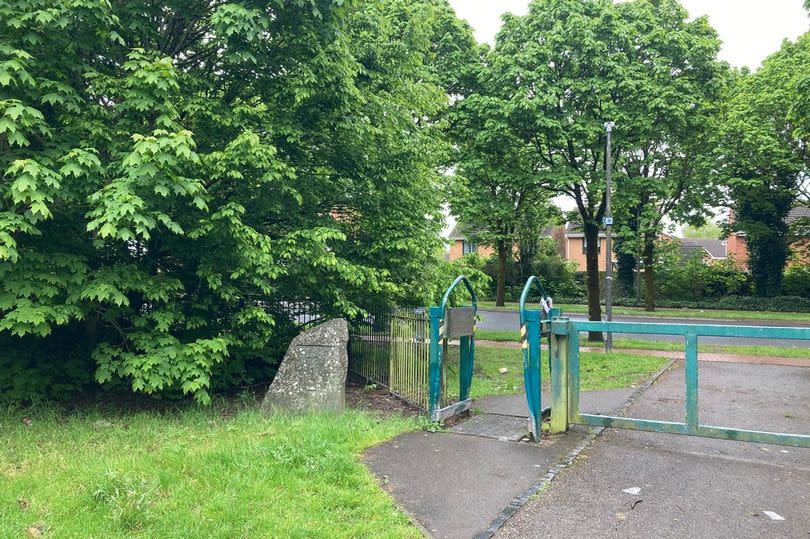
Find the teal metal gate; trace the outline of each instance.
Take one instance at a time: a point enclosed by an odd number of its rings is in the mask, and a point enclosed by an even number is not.
[[[810,328],[735,326],[706,325],[576,321],[563,318],[554,318],[551,323],[551,368],[552,388],[551,431],[555,433],[567,431],[570,424],[628,429],[634,430],[763,443],[810,448],[810,435],[758,431],[700,424],[698,410],[698,338],[702,336],[745,338],[762,338],[800,340],[810,340]],[[686,405],[684,423],[580,413],[580,400],[579,333],[591,331],[633,334],[662,335],[682,335],[685,341],[685,385]]]
[[[524,386],[529,412],[529,430],[533,441],[539,441],[541,433],[541,424],[543,416],[549,414],[550,408],[542,408],[541,384],[542,346],[543,336],[550,336],[550,322],[553,317],[558,317],[562,314],[559,309],[553,308],[552,300],[546,293],[539,279],[535,276],[531,276],[527,281],[521,294],[519,304],[520,328],[520,338],[523,360]],[[538,309],[530,309],[526,307],[526,301],[533,285],[539,289],[540,295],[540,304]]]
[[[474,336],[477,311],[477,297],[469,280],[463,275],[457,277],[444,294],[441,305],[431,307],[429,311],[430,331],[429,404],[428,410],[431,420],[440,421],[458,413],[468,410],[471,406],[470,391],[473,376],[475,340]],[[442,407],[444,384],[445,363],[447,359],[448,340],[459,338],[459,392],[458,401]],[[448,307],[451,295],[458,285],[463,283],[470,295],[472,305],[457,307]]]

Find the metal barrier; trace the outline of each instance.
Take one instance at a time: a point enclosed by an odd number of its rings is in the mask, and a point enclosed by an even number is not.
[[[456,278],[444,294],[441,305],[431,307],[429,311],[430,327],[430,389],[428,410],[431,420],[440,421],[458,413],[468,410],[471,406],[470,391],[473,373],[475,320],[477,313],[477,297],[471,284],[465,276],[461,275]],[[457,402],[441,407],[448,340],[459,338],[459,396]],[[472,306],[449,308],[448,305],[451,295],[458,285],[463,283],[471,296]]]
[[[810,340],[810,328],[803,328],[644,323],[575,321],[564,318],[554,318],[551,323],[552,392],[551,431],[555,433],[567,431],[570,424],[628,429],[635,430],[802,447],[810,447],[810,435],[758,431],[706,425],[700,424],[698,410],[698,338],[702,336],[748,338],[763,338],[801,340]],[[682,335],[685,340],[685,390],[686,400],[685,419],[684,423],[590,414],[581,414],[580,405],[579,333],[588,331],[656,335]]]
[[[473,376],[475,319],[477,312],[477,298],[470,282],[463,276],[458,276],[445,293],[440,306],[413,309],[391,308],[381,312],[370,313],[363,318],[351,321],[349,338],[349,370],[371,382],[385,386],[394,394],[428,412],[432,420],[439,421],[471,408],[470,390]],[[447,388],[448,363],[451,357],[449,343],[450,339],[458,339],[460,345],[452,347],[453,355],[458,348],[458,362],[459,390],[457,396]],[[472,299],[471,306],[449,307],[450,297],[459,284],[464,284]]]
[[[370,382],[387,387],[393,394],[426,411],[428,407],[428,391],[429,347],[428,338],[429,324],[426,308],[407,308],[395,307],[381,311],[373,312],[362,318],[354,320],[350,323],[349,341],[349,370]]]
[[[541,432],[541,424],[543,416],[549,414],[550,408],[543,408],[541,392],[542,336],[547,334],[550,338],[550,329],[549,324],[552,317],[558,317],[562,314],[559,309],[553,308],[551,299],[546,293],[539,279],[535,276],[530,276],[524,287],[519,300],[520,338],[523,360],[524,385],[529,413],[529,433],[534,441],[539,441]],[[526,301],[533,284],[539,289],[541,301],[539,309],[526,309]]]

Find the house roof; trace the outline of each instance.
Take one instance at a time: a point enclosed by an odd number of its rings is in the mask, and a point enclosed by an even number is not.
[[[569,238],[579,238],[584,237],[584,231],[581,222],[577,221],[568,221],[565,225],[565,236]],[[602,238],[606,237],[606,232],[600,227],[598,237]]]
[[[683,238],[681,241],[680,252],[683,257],[689,257],[695,252],[701,250],[705,251],[712,259],[722,259],[727,257],[727,245],[725,241],[716,239]]]
[[[801,219],[810,219],[810,206],[794,206],[789,212],[786,217],[786,222],[789,224]]]
[[[460,231],[461,225],[460,223],[456,223],[456,224],[453,228],[448,236],[449,240],[466,240],[466,235]]]

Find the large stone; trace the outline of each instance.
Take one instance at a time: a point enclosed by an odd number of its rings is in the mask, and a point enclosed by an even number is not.
[[[345,406],[345,388],[348,364],[348,326],[344,319],[336,319],[317,326],[303,332],[293,339],[284,357],[277,374],[262,403],[262,409],[267,412],[281,410],[299,413],[315,411],[341,411]]]

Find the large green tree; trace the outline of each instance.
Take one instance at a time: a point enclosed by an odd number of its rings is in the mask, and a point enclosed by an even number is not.
[[[783,274],[789,254],[789,227],[785,220],[790,209],[801,198],[804,184],[810,170],[809,136],[805,86],[810,68],[810,33],[802,35],[796,42],[784,42],[780,50],[766,59],[760,69],[753,74],[743,73],[738,77],[722,114],[717,143],[718,163],[729,187],[728,192],[733,212],[732,229],[745,232],[749,253],[749,265],[757,295],[768,296],[780,294]]]
[[[457,101],[450,115],[451,131],[456,142],[458,163],[450,193],[451,210],[465,227],[466,234],[474,241],[494,246],[498,260],[496,291],[496,306],[504,306],[506,275],[509,260],[515,256],[517,247],[533,236],[537,238],[551,215],[549,195],[527,161],[532,156],[514,135],[503,112],[505,108],[502,99],[480,91]],[[482,65],[479,88],[488,82]]]
[[[452,44],[441,42],[436,27],[448,23],[440,2],[233,1],[193,0],[146,1],[52,0],[0,0],[0,348],[0,391],[55,392],[86,381],[88,371],[101,383],[127,383],[134,391],[187,393],[206,403],[211,387],[243,380],[251,368],[278,360],[272,349],[287,324],[294,323],[290,303],[307,299],[327,314],[352,314],[369,301],[418,300],[427,294],[419,278],[433,262],[440,225],[439,165],[445,158],[441,135],[433,120],[447,104],[445,84],[454,79],[442,51],[452,51]]]
[[[686,13],[677,2],[668,0],[639,0],[618,5],[609,0],[534,0],[525,16],[507,16],[497,39],[492,69],[515,136],[532,152],[533,172],[551,192],[569,197],[576,205],[585,235],[589,317],[593,321],[602,317],[599,298],[598,235],[605,209],[605,138],[604,121],[616,122],[612,159],[616,162],[617,204],[626,193],[652,218],[672,211],[683,203],[690,191],[684,180],[680,186],[673,176],[695,178],[684,170],[689,159],[682,160],[679,171],[670,162],[679,136],[700,120],[692,117],[701,108],[716,68],[717,37],[703,18],[687,23]],[[651,222],[646,227],[653,238],[661,222]],[[656,185],[664,178],[666,185]]]

